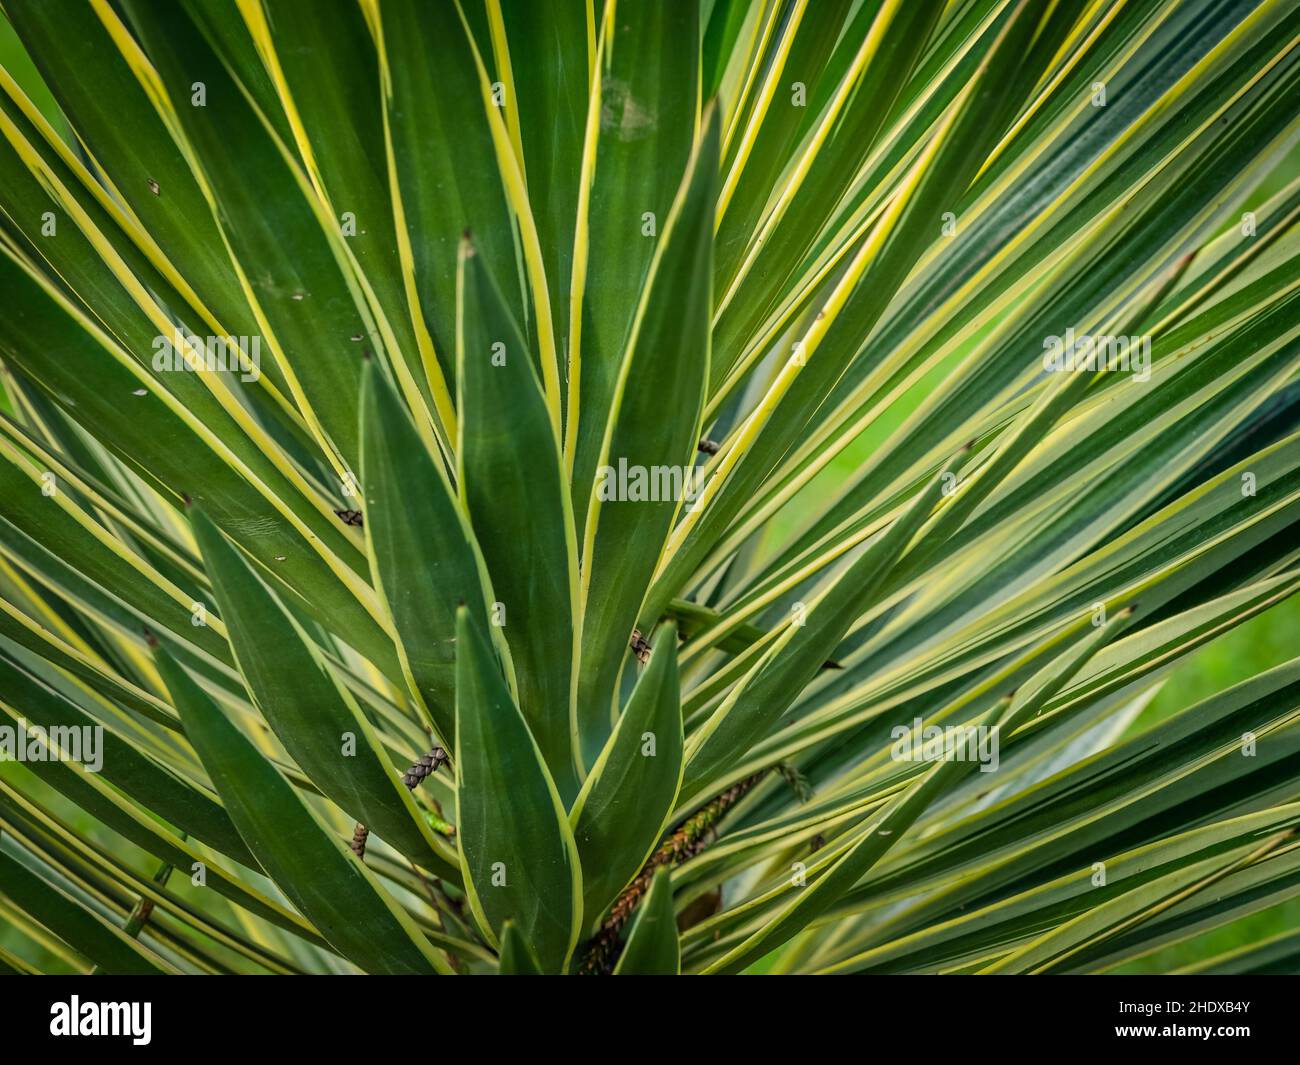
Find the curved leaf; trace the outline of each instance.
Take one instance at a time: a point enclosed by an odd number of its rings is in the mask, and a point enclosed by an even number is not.
[[[364,521],[374,584],[390,616],[406,677],[426,716],[448,748],[454,743],[455,640],[457,603],[467,604],[481,624],[486,621],[486,575],[468,523],[453,497],[444,472],[422,442],[408,414],[377,365],[368,365],[362,381],[362,485],[365,501]]]
[[[674,516],[697,498],[700,470],[695,465],[701,408],[710,355],[709,327],[712,232],[718,178],[719,118],[716,106],[709,106],[704,125],[671,208],[663,220],[627,344],[610,396],[606,422],[594,481],[574,483],[577,497],[589,494],[582,562],[583,625],[577,703],[584,760],[594,758],[609,733],[615,687],[650,579],[660,560]],[[647,631],[655,617],[642,623]]]
[[[31,871],[14,858],[0,850],[0,891],[11,900],[107,973],[114,975],[160,975],[176,971],[173,967],[101,917],[82,906],[63,890]]]
[[[502,927],[499,975],[543,975],[528,945],[512,920],[507,920]]]

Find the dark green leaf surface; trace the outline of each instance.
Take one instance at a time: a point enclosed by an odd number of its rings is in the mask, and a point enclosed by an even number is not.
[[[323,824],[275,767],[163,650],[154,653],[191,739],[234,823],[261,865],[332,946],[366,972],[378,974],[430,974],[450,971],[446,962],[428,944],[412,920],[380,886],[374,877]]]
[[[585,215],[578,215],[574,298],[582,302],[569,326],[570,390],[565,452],[571,465],[575,512],[580,530],[585,524],[591,486],[600,463],[634,324],[655,257],[665,239],[667,219],[691,153],[700,106],[698,60],[699,8],[697,0],[675,3],[607,3],[599,25],[598,88],[590,103],[583,166],[594,168]],[[716,175],[716,168],[700,168],[701,174]]]
[[[90,0],[74,5],[0,2],[0,279],[0,732],[103,725],[103,771],[67,760],[0,766],[2,971],[666,973],[1101,973],[1180,966],[1207,942],[1239,944],[1199,968],[1265,973],[1295,968],[1296,946],[1276,925],[1300,893],[1300,659],[1279,664],[1300,581],[1299,8],[1282,3],[821,0]],[[259,339],[260,377],[156,358],[178,323],[191,333]],[[1043,355],[1071,335],[1130,362],[1064,372]],[[1202,675],[1197,705],[1177,706],[1204,648],[1220,661],[1248,640],[1225,692]],[[943,729],[944,753],[898,749]],[[997,736],[971,758],[969,728]]]
[[[862,614],[873,593],[944,495],[960,464],[956,461],[921,491],[903,514],[843,572],[825,595],[806,607],[806,620],[793,618],[782,635],[697,734],[689,751],[682,793],[688,802],[698,796],[703,782],[730,771],[736,757],[762,737],[803,689],[821,670],[854,619]]]
[[[571,801],[578,787],[573,748],[576,730],[571,691],[577,582],[576,536],[559,447],[525,340],[483,258],[468,238],[462,246],[457,369],[459,421],[458,478],[461,495],[493,584],[492,623],[503,631],[518,679],[519,705],[565,803]]]
[[[471,906],[485,933],[497,939],[506,921],[511,919],[546,973],[563,972],[577,941],[581,922],[581,880],[578,853],[553,782],[503,679],[496,657],[464,608],[457,617],[457,842],[464,863]]]
[[[105,972],[112,975],[161,975],[175,970],[147,949],[80,904],[58,887],[40,877],[7,854],[0,852],[0,890],[13,902]]]
[[[95,726],[100,729],[92,759],[89,747],[81,752],[82,764],[94,764],[93,771],[144,807],[246,866],[257,866],[224,810],[208,795],[172,775],[111,728],[107,728],[48,687],[0,651],[0,689],[5,693],[0,700],[11,717],[22,719],[49,735],[52,728],[72,728],[85,738]]]
[[[719,116],[715,106],[709,107],[703,131],[661,231],[636,319],[610,400],[609,417],[600,454],[601,475],[592,484],[583,551],[583,618],[581,663],[576,693],[584,760],[593,759],[608,733],[614,689],[649,581],[659,563],[673,518],[702,492],[695,460],[700,414],[709,360],[709,287],[712,223],[716,198]],[[639,469],[641,490],[635,488]]]
[[[614,971],[614,975],[678,975],[680,971],[680,951],[670,874],[665,867],[660,867],[653,877],[650,889],[632,924],[626,944]]]
[[[676,801],[682,773],[683,734],[676,655],[677,629],[670,623],[660,629],[650,659],[599,758],[595,764],[569,814],[583,868],[584,920],[590,926],[639,870],[658,841]]]
[[[487,619],[486,576],[472,533],[441,468],[424,445],[398,397],[377,366],[369,366],[364,377],[362,401],[363,440],[362,485],[365,502],[365,524],[374,583],[391,618],[407,678],[440,738],[450,746],[454,741],[455,615],[458,602],[467,604],[481,624]]]
[[[513,921],[507,920],[502,928],[499,975],[543,975],[527,944]]]
[[[503,271],[502,280],[514,320],[525,322],[521,271],[506,276],[507,264],[516,264],[515,226],[499,170],[471,44],[456,4],[427,4],[418,0],[386,0],[379,7],[382,36],[381,64],[400,226],[405,226],[411,254],[411,279],[422,321],[447,381],[454,381],[457,247],[464,231],[471,229],[483,254]],[[456,144],[455,151],[429,153],[430,143]]]
[[[241,674],[255,704],[287,751],[319,789],[352,816],[411,859],[446,873],[448,866],[391,761],[386,758],[377,733],[346,690],[330,672],[304,632],[242,556],[201,511],[195,511],[192,522]]]
[[[280,140],[262,126],[240,88],[190,17],[178,6],[130,2],[125,7],[169,96],[163,106],[180,126],[202,184],[220,204],[217,221],[241,274],[241,283],[259,321],[265,342],[278,357],[309,424],[321,437],[322,447],[336,452],[338,477],[359,468],[358,408],[362,345],[352,338],[370,334],[369,315],[349,269],[339,261],[342,235],[313,199],[307,181]],[[202,107],[190,105],[196,81],[205,85],[206,101]]]

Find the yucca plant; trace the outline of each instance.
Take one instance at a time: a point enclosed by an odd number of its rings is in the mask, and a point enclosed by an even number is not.
[[[0,419],[0,969],[75,972],[664,973],[1105,971],[1300,892],[1300,658],[1134,732],[1134,718],[1185,655],[1300,589],[1300,440],[1297,435],[1300,10],[1283,0],[1071,2],[896,0],[0,0],[33,68],[4,74],[0,106],[0,347],[8,409]],[[1300,952],[1294,933],[1239,949],[1224,968],[1285,968]]]

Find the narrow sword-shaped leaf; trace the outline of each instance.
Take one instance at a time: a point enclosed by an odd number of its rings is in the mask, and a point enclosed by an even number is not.
[[[565,452],[571,466],[576,518],[582,528],[629,342],[653,260],[666,235],[666,222],[682,172],[689,161],[699,110],[698,0],[661,4],[606,1],[601,23],[598,88],[590,97],[582,176],[592,184],[579,202],[569,334],[569,389]]]
[[[224,810],[207,794],[177,778],[131,744],[130,740],[91,717],[42,683],[0,649],[0,683],[4,693],[0,702],[10,714],[27,722],[27,728],[38,727],[49,737],[51,729],[72,729],[78,738],[91,735],[90,729],[99,728],[96,750],[75,749],[68,753],[148,809],[221,852],[252,868],[256,864]]]
[[[854,620],[862,613],[877,588],[954,481],[954,468],[966,459],[965,452],[919,493],[905,512],[838,577],[828,591],[808,607],[806,619],[798,625],[792,620],[759,665],[738,685],[691,742],[682,794],[689,802],[713,778],[727,769],[774,725],[804,687],[816,677]]]
[[[573,3],[530,4],[508,2],[499,5],[509,63],[514,100],[507,100],[505,111],[517,114],[523,152],[521,162],[545,260],[545,270],[561,351],[567,349],[567,322],[585,128],[594,55],[589,54],[590,17],[600,17],[592,11],[593,0],[579,0]],[[489,0],[495,8],[500,0]]]
[[[460,493],[493,583],[493,624],[503,631],[517,673],[519,706],[565,803],[570,802],[579,788],[572,743],[576,730],[572,708],[572,668],[574,655],[577,565],[573,517],[557,439],[527,345],[493,277],[470,238],[462,242],[457,317],[457,376],[459,408],[458,477]]]
[[[400,399],[375,365],[368,366],[362,380],[362,489],[365,500],[364,519],[374,585],[391,619],[407,680],[440,738],[449,748],[454,741],[455,617],[458,601],[466,604],[480,624],[486,624],[486,574],[466,518],[452,494],[445,471],[424,445]]]
[[[502,929],[500,958],[498,971],[500,975],[542,975],[541,970],[513,920],[507,920]]]
[[[17,0],[5,10],[95,160],[149,236],[173,262],[183,263],[186,275],[209,302],[232,335],[256,335],[256,321],[242,291],[217,225],[185,160],[123,54],[114,45],[90,3],[74,5],[61,12],[36,0]],[[169,192],[165,197],[151,192],[150,180]],[[268,371],[283,385],[277,368],[269,365]]]
[[[320,820],[288,782],[165,651],[157,647],[155,657],[191,739],[233,821],[267,873],[332,946],[366,972],[378,974],[419,974],[450,973],[449,963],[429,945],[409,915],[385,892],[373,875]]]
[[[99,916],[81,905],[67,893],[33,872],[12,856],[0,850],[0,891],[47,928],[101,968],[104,973],[114,975],[160,975],[176,972],[175,968]]]
[[[1296,834],[1296,827],[1290,827],[1255,846],[1245,845],[1217,858],[1176,869],[1165,876],[1105,902],[1054,928],[981,970],[984,974],[1047,973],[1059,970],[1068,959],[1156,916],[1160,913],[1225,879],[1232,873],[1264,860]]]
[[[583,865],[584,919],[590,926],[643,865],[661,836],[676,799],[682,776],[683,733],[676,654],[677,628],[671,623],[661,627],[646,671],[641,675],[611,737],[591,771],[569,815]]]
[[[144,387],[149,375],[131,363],[112,340],[64,296],[22,262],[0,248],[0,285],[14,298],[0,322],[0,351],[25,371],[64,408],[73,409],[105,446],[167,499],[179,500],[183,493],[206,506],[219,526],[246,536],[246,544],[264,562],[275,567],[311,607],[316,617],[337,631],[345,628],[352,643],[387,670],[393,657],[381,630],[358,597],[360,590],[339,579],[364,561],[360,552],[342,536],[342,527],[314,529],[270,491],[263,482],[226,450],[219,437],[163,393],[151,393]]]
[[[350,0],[334,0],[305,7],[296,0],[261,0],[264,18],[253,5],[245,5],[245,17],[290,118],[295,142],[318,194],[328,203],[358,267],[358,278],[373,303],[381,345],[392,353],[392,364],[407,399],[422,419],[436,411],[438,428],[448,436],[455,419],[449,389],[436,359],[423,360],[420,342],[408,308],[392,202],[385,141],[384,104],[375,43],[360,5]]]
[[[347,691],[331,673],[304,631],[238,551],[200,510],[193,512],[192,524],[230,639],[235,659],[254,702],[290,755],[322,792],[404,855],[443,874],[451,873],[450,863],[385,754],[378,734]]]
[[[556,789],[502,675],[498,660],[464,607],[457,614],[456,748],[457,752],[457,841],[466,875],[466,887],[471,907],[485,935],[498,943],[505,922],[512,919],[545,973],[562,973],[578,940],[581,923],[581,875],[577,850]]]
[[[996,44],[983,63],[978,76],[963,88],[960,102],[948,111],[909,170],[904,187],[855,249],[852,260],[820,308],[810,308],[791,351],[781,359],[772,383],[734,436],[702,492],[699,506],[677,523],[669,543],[668,555],[648,601],[654,613],[681,590],[683,577],[702,562],[717,534],[733,519],[813,417],[842,374],[861,351],[893,294],[931,240],[932,220],[941,213],[943,204],[958,196],[978,168],[973,163],[1009,122],[1016,105],[1005,98],[1005,83],[1026,65],[1025,48],[1040,27],[1041,15],[1036,6],[1021,1],[1008,7],[1000,24]],[[904,5],[909,12],[919,5]]]
[[[28,762],[31,771],[61,796],[151,855],[186,869],[199,862],[207,867],[207,884],[216,892],[247,911],[302,938],[323,946],[324,942],[301,917],[247,885],[241,879],[206,859],[206,852],[159,822],[150,812],[136,805],[100,778],[102,774],[88,772],[78,764],[55,761]],[[0,702],[0,712],[8,717],[16,731],[22,727],[22,715]]]
[[[704,387],[710,355],[709,328],[712,229],[717,190],[719,119],[717,109],[712,105],[671,209],[663,221],[656,252],[610,402],[597,478],[589,485],[577,486],[590,495],[582,560],[583,626],[577,709],[584,761],[594,758],[609,733],[611,702],[649,579],[658,564],[674,515],[698,493],[695,460]]]
[[[132,26],[157,70],[145,69],[141,55],[137,75],[163,90],[154,101],[179,138],[220,226],[262,337],[281,363],[298,406],[342,482],[358,468],[358,388],[361,365],[358,337],[374,334],[372,317],[345,256],[339,224],[328,216],[287,146],[263,125],[235,79],[182,6],[130,2],[126,4]],[[204,106],[192,106],[196,83],[204,88]],[[128,32],[120,24],[116,31],[119,44]],[[102,15],[109,22],[117,17],[106,10]]]
[[[386,116],[399,225],[404,225],[410,253],[410,293],[414,296],[417,332],[424,330],[446,379],[453,382],[457,249],[461,235],[467,227],[475,232],[482,252],[500,268],[515,263],[515,227],[493,145],[472,47],[454,2],[429,4],[414,0],[385,0],[376,6],[381,32],[381,75],[384,79]],[[507,296],[515,320],[524,321],[523,283],[518,273],[507,283]],[[430,143],[455,143],[456,151],[428,152]]]
[[[614,975],[678,975],[680,971],[680,946],[676,922],[670,873],[666,866],[660,866],[655,872],[650,888],[633,921],[626,945],[614,970]]]

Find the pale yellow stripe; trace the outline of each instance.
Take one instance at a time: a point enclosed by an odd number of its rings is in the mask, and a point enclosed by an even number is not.
[[[315,196],[312,206],[337,259],[342,256],[347,266],[339,265],[352,288],[360,288],[376,325],[393,370],[423,442],[433,455],[440,454],[446,443],[438,439],[439,426],[400,351],[399,344],[379,298],[346,239],[341,236],[336,213],[327,191],[310,139],[283,71],[261,0],[236,0],[260,57],[288,118],[295,143],[304,162]],[[290,162],[292,157],[281,144],[282,153]],[[279,140],[267,123],[268,130],[278,145]]]
[[[329,568],[386,631],[388,626],[380,614],[373,590],[345,563],[335,555],[303,521],[296,511],[284,502],[231,451],[214,431],[194,415],[168,391],[161,388],[145,368],[117,345],[113,339],[63,296],[54,285],[6,246],[6,251],[87,334],[177,417],[215,454],[249,483],[317,552]]]
[[[821,314],[814,320],[797,347],[796,354],[786,359],[767,393],[743,424],[713,475],[707,480],[695,507],[687,513],[671,534],[655,576],[660,576],[667,561],[677,553],[748,447],[760,433],[806,363],[815,353],[826,332],[836,319],[864,274],[895,229],[910,198],[954,124],[961,107],[954,106],[930,143],[918,158],[898,196],[893,200],[870,235],[856,254],[846,273],[829,296]]]
[[[566,475],[572,476],[580,417],[582,312],[589,255],[589,221],[591,192],[595,177],[602,96],[602,75],[612,50],[613,29],[617,0],[607,0],[603,15],[602,30],[593,68],[579,180],[569,306],[569,326],[567,364],[567,415],[565,423],[564,452]]]
[[[721,156],[724,159],[728,158],[731,142],[739,127],[751,94],[760,74],[762,64],[756,61],[747,64],[745,80],[736,100],[736,104],[722,137]],[[755,57],[761,56],[766,50],[778,23],[781,6],[779,0],[772,0],[766,20],[762,24],[762,30],[751,54]]]
[[[498,65],[498,79],[504,87],[506,120],[509,136],[524,183],[526,188],[526,169],[519,115],[519,106],[510,57],[507,33],[499,0],[485,0],[485,4],[493,53]]]
[[[777,89],[809,0],[795,0],[785,31],[772,56],[771,62],[739,143],[735,157],[723,183],[719,196],[714,229],[716,234],[745,167]]]
[[[519,235],[522,241],[525,265],[532,291],[540,351],[543,380],[548,409],[557,441],[563,440],[559,375],[559,359],[556,347],[550,299],[540,241],[521,170],[499,110],[492,102],[490,81],[459,0],[455,2],[478,70],[485,112],[497,157],[502,182],[519,227]]]

